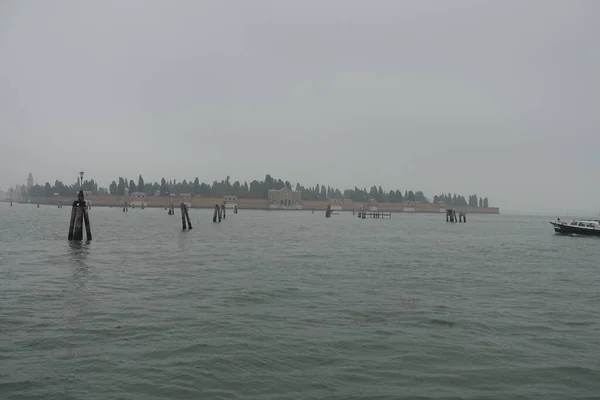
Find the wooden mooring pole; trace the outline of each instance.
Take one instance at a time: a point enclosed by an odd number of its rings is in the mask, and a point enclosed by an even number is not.
[[[226,205],[224,204],[223,203],[221,207],[222,213],[222,219],[225,220],[226,218]]]
[[[215,207],[213,217],[213,222],[217,222],[217,218],[219,222],[221,222],[220,209],[218,203]]]
[[[182,220],[182,224],[183,230],[186,230],[186,219],[187,221],[187,226],[191,231],[192,227],[187,206],[182,202],[180,206],[181,210]]]
[[[447,209],[446,212],[446,222],[450,222],[452,223],[459,222],[456,215],[456,210],[451,209]],[[459,213],[459,217],[461,214],[463,213]]]
[[[79,241],[83,240],[83,227],[85,224],[87,242],[92,240],[91,229],[87,206],[84,197],[83,191],[79,190],[78,199],[73,202],[68,235],[68,240],[72,240]]]

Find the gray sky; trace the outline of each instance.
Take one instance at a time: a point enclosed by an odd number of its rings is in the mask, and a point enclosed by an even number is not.
[[[80,167],[104,186],[120,175],[135,180],[140,172],[147,180],[194,178],[210,181],[230,175],[233,180],[263,179],[266,173],[304,185],[325,184],[342,187],[377,185],[387,188],[422,190],[430,197],[439,191],[490,196],[491,203],[507,210],[600,210],[600,145],[600,44],[600,2],[571,0],[336,1],[222,1],[81,0],[35,1],[0,0],[0,188],[23,183],[30,171],[37,182],[74,181]]]

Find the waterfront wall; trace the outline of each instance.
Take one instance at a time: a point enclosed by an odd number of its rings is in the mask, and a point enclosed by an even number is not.
[[[428,213],[441,213],[445,212],[445,207],[437,204],[415,204],[393,203],[377,203],[378,211],[389,212]],[[123,196],[89,196],[85,198],[91,201],[92,207],[97,206],[122,206],[124,201],[133,202],[139,202],[141,198],[131,198]],[[265,199],[239,199],[235,202],[239,209],[256,209],[265,210],[269,209],[269,202]],[[222,204],[222,199],[218,198],[206,198],[197,196],[191,199],[191,204],[192,208],[212,208],[217,204]],[[465,212],[468,214],[500,214],[499,208],[495,207],[480,208],[478,207],[455,207],[456,212]],[[32,204],[44,204],[57,205],[59,201],[64,205],[69,205],[76,199],[69,197],[59,197],[43,198],[32,198]],[[307,210],[324,211],[330,203],[327,201],[302,201],[302,209]],[[144,200],[147,207],[169,207],[169,197],[148,197]],[[358,210],[362,206],[367,207],[367,203],[346,201],[340,204],[343,211],[347,211]],[[171,200],[176,206],[182,202],[190,200],[180,196],[172,196]]]

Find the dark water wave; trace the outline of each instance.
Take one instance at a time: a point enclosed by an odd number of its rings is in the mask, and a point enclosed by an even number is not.
[[[220,224],[212,224],[210,211],[192,210],[193,232],[179,232],[179,220],[160,210],[93,209],[91,214],[95,241],[69,244],[66,239],[69,210],[21,205],[10,208],[0,203],[0,399],[46,398],[67,399],[528,399],[600,399],[599,241],[555,236],[543,218],[471,216],[467,224],[446,224],[440,216],[398,215],[389,220],[359,220],[346,213],[327,220],[322,214],[243,211]]]

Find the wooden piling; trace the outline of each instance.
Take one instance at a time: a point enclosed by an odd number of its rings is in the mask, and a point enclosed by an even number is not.
[[[86,235],[87,241],[92,241],[91,228],[88,211],[87,207],[83,207],[83,215],[86,231]]]
[[[84,199],[84,195],[82,190],[79,190],[78,199],[73,202],[71,215],[69,227],[68,240],[75,240],[79,241],[83,240],[83,230],[84,224],[86,229],[86,236],[88,241],[92,240],[90,220],[87,210],[87,205]]]
[[[221,222],[222,220],[222,209],[217,205],[218,218],[218,222]]]
[[[79,241],[83,240],[83,216],[82,207],[78,206],[74,206],[76,207],[76,213],[74,229],[73,236],[73,240]]]
[[[182,219],[182,224],[183,230],[186,230],[186,219],[187,221],[187,228],[192,229],[191,221],[189,215],[187,206],[182,202],[180,206]]]
[[[220,223],[220,219],[219,214],[220,214],[219,210],[219,206],[217,205],[215,205],[214,213],[213,218],[213,222],[217,223],[217,218],[219,218],[219,221]]]
[[[226,207],[224,203],[221,207],[222,213],[222,219],[225,220],[226,218]]]
[[[325,214],[326,218],[330,218],[331,216],[331,211],[332,213],[331,206],[330,204],[328,205],[327,206]]]
[[[234,207],[234,214],[237,214],[238,212],[238,207],[236,204]]]
[[[456,215],[456,211],[452,209],[447,209],[446,212],[446,222],[450,222],[453,223],[458,222],[457,216]]]
[[[188,227],[188,229],[192,230],[191,218],[190,220],[188,207],[189,206],[185,205],[185,213],[187,221]]]
[[[73,240],[74,230],[76,216],[76,212],[77,208],[75,204],[73,204],[70,221],[69,228],[68,236],[68,240]]]

